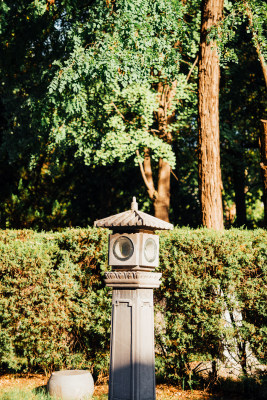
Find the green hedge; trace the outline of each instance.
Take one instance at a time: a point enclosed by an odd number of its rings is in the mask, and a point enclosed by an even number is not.
[[[1,231],[0,237],[1,290],[0,311],[1,332],[0,337],[0,353],[2,369],[9,369],[19,371],[32,371],[41,370],[48,373],[52,370],[64,367],[86,368],[91,367],[96,374],[107,372],[108,356],[107,352],[110,323],[110,318],[109,314],[111,297],[108,290],[104,286],[102,277],[106,266],[107,240],[107,232],[92,229],[82,230],[66,230],[61,233],[37,233],[30,231]]]
[[[108,374],[111,298],[111,289],[105,288],[103,282],[103,274],[107,267],[107,244],[108,230],[90,229],[69,229],[60,233],[38,233],[31,231],[0,231],[0,263],[1,285],[0,310],[0,359],[2,370],[25,371],[43,371],[47,373],[60,368],[90,368],[96,376]],[[161,233],[160,238],[161,247],[160,268],[163,274],[162,285],[156,292],[156,333],[157,371],[166,379],[175,380],[190,376],[190,361],[205,359],[215,360],[223,358],[223,347],[235,339],[244,374],[247,368],[244,346],[247,342],[260,362],[266,362],[266,289],[267,249],[267,233],[263,230],[250,231],[233,229],[222,233],[206,230],[175,229],[174,231]],[[242,313],[242,325],[235,322],[231,325],[224,322],[223,317],[226,307],[232,317],[237,309]]]
[[[163,275],[163,283],[158,294],[158,298],[164,304],[163,309],[165,317],[165,329],[159,330],[157,338],[161,346],[160,363],[164,376],[174,380],[179,377],[190,375],[190,361],[195,359],[224,360],[223,350],[227,347],[239,362],[244,374],[249,374],[249,354],[252,350],[259,362],[265,363],[267,359],[266,294],[267,272],[267,232],[263,230],[250,231],[234,229],[220,233],[203,229],[199,230],[177,229],[170,233],[162,233],[161,238],[161,268]],[[225,311],[227,311],[232,324],[225,320]],[[242,322],[238,322],[241,314]]]

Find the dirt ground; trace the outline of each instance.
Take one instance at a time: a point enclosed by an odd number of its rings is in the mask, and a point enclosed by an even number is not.
[[[0,376],[0,391],[8,389],[34,389],[46,385],[48,380],[46,376],[38,374],[28,375],[14,374],[16,375],[6,374]],[[156,391],[157,395],[157,400],[161,400],[165,399],[172,400],[178,399],[183,400],[191,399],[192,400],[210,400],[215,398],[210,394],[203,391],[179,391],[176,387],[167,385],[160,384],[162,385],[157,385]],[[95,388],[94,395],[97,396],[108,394],[108,384],[102,384],[100,385],[96,385]]]

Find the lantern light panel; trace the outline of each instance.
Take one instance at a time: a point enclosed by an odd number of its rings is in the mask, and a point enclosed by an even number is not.
[[[159,236],[154,234],[138,232],[139,233],[122,233],[124,234],[117,233],[109,236],[109,265],[122,269],[132,267],[141,267],[154,268],[158,266],[159,254]]]

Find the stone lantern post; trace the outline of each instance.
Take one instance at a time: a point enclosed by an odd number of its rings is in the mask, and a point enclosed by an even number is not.
[[[112,271],[105,274],[105,281],[106,285],[113,288],[112,305],[111,348],[109,386],[109,400],[155,400],[154,324],[153,299],[153,288],[158,288],[160,284],[161,273],[153,272],[159,261],[159,237],[154,234],[155,230],[173,229],[173,225],[157,218],[151,216],[138,210],[135,196],[131,205],[131,210],[96,221],[94,226],[112,229],[113,233],[109,237],[109,263],[112,267]]]

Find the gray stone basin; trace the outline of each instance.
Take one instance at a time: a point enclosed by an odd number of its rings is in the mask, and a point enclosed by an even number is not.
[[[86,370],[64,370],[53,372],[48,382],[48,393],[52,396],[58,399],[65,400],[88,400],[92,397],[94,390],[94,383],[93,378],[90,372]]]

